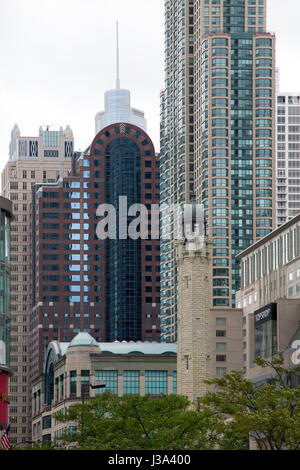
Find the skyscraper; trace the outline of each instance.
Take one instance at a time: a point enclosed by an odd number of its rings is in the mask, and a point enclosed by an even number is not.
[[[73,154],[73,134],[69,126],[56,131],[39,129],[39,136],[22,136],[19,128],[16,124],[12,130],[9,151],[9,159],[2,173],[2,194],[12,201],[14,217],[11,224],[11,367],[12,375],[9,382],[10,405],[9,410],[10,415],[15,417],[11,432],[11,439],[13,444],[24,443],[30,439],[30,384],[29,380],[30,358],[30,314],[32,306],[32,223],[31,218],[32,184],[46,182],[55,183],[59,177],[67,175],[71,168],[71,158]]]
[[[189,202],[193,192],[204,206],[209,236],[213,240],[212,296],[213,308],[235,307],[235,294],[239,287],[240,269],[236,255],[255,241],[269,233],[275,224],[275,36],[266,32],[266,0],[191,0],[184,2],[174,0],[165,2],[166,29],[165,33],[166,57],[165,65],[166,77],[161,103],[161,200],[168,204]],[[172,340],[176,339],[176,266],[174,260],[174,244],[171,236],[169,241],[163,242],[161,249],[162,303],[161,316],[163,339]],[[172,221],[167,216],[163,228],[169,223],[172,231]]]
[[[277,226],[282,225],[300,212],[300,94],[277,92],[277,144],[276,162],[277,170],[276,181],[277,185],[276,196],[276,208]]]
[[[160,298],[159,255],[159,239],[134,239],[128,236],[128,225],[136,218],[133,210],[137,204],[144,204],[148,211],[146,226],[151,230],[152,204],[159,204],[159,161],[150,138],[143,130],[131,124],[115,123],[105,128],[96,135],[90,147],[77,162],[76,174],[63,178],[56,184],[36,185],[33,201],[33,298],[34,306],[31,319],[32,342],[31,347],[31,376],[34,380],[42,371],[43,361],[48,343],[53,340],[68,342],[80,331],[88,332],[98,341],[160,341],[159,320]],[[108,210],[115,211],[116,219],[108,229],[115,227],[115,238],[99,237],[98,225]],[[126,207],[122,216],[121,196]],[[103,208],[103,214],[99,214],[98,207]]]
[[[141,128],[146,132],[147,130],[147,123],[144,117],[144,112],[135,108],[131,108],[131,95],[129,90],[120,88],[119,57],[119,45],[118,22],[117,24],[117,36],[116,59],[116,68],[117,72],[116,85],[115,89],[109,90],[105,92],[105,111],[99,112],[96,114],[95,121],[95,132],[96,134],[101,130],[111,124],[118,123],[120,122],[133,124]]]

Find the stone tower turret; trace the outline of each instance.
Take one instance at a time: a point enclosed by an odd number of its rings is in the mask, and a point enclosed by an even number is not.
[[[177,381],[177,393],[188,397],[191,402],[196,402],[198,397],[205,395],[209,386],[203,382],[211,377],[210,362],[211,336],[210,311],[211,303],[211,272],[212,242],[207,239],[203,230],[203,235],[193,234],[175,241],[178,276],[178,330]],[[195,227],[194,220],[191,228]]]

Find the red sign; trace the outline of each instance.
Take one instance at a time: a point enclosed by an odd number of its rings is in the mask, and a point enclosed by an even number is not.
[[[0,423],[7,425],[8,421],[8,405],[9,401],[8,390],[8,375],[7,371],[4,371],[0,369]]]

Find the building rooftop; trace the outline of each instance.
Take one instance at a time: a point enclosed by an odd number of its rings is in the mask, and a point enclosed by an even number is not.
[[[98,344],[97,342],[89,333],[85,332],[81,332],[77,334],[69,344],[67,342],[68,346],[67,345],[68,348],[75,347],[86,346],[91,347],[98,346]]]
[[[103,354],[132,355],[136,354],[143,355],[159,355],[166,354],[177,355],[177,343],[166,343],[134,341],[125,342],[127,341],[104,342],[98,343],[88,332],[80,332],[74,337],[72,341],[68,343],[64,342],[60,342],[55,340],[50,342],[47,349],[45,360],[44,369],[47,367],[48,357],[52,363],[57,361],[63,357],[67,352],[69,348],[78,347],[89,347],[93,348],[98,347],[100,352]]]
[[[271,240],[275,237],[289,228],[300,221],[300,214],[297,214],[297,215],[288,221],[286,223],[275,229],[267,235],[256,242],[249,247],[248,248],[237,255],[237,258],[243,258],[258,248]]]
[[[149,354],[153,355],[158,354],[177,354],[177,343],[166,343],[148,342],[144,342],[140,341],[136,342],[132,341],[132,342],[117,342],[103,343],[99,343],[99,347],[103,355],[104,354]]]

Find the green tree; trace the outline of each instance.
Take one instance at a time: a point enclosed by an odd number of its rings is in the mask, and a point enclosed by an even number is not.
[[[57,447],[50,441],[45,441],[41,443],[32,442],[28,442],[24,444],[19,445],[17,444],[12,446],[10,450],[19,450],[23,451],[30,450],[44,450],[48,451],[52,450],[56,450]]]
[[[206,382],[216,387],[216,391],[209,392],[203,399],[199,400],[199,410],[209,410],[215,413],[219,421],[223,421],[223,431],[224,439],[222,444],[223,448],[230,448],[237,435],[243,440],[246,435],[254,439],[259,450],[295,450],[300,449],[300,387],[291,389],[289,378],[293,374],[300,375],[300,366],[287,368],[283,366],[283,357],[281,353],[271,361],[256,359],[256,364],[264,368],[271,367],[275,377],[259,387],[250,380],[245,379],[243,372],[235,371],[220,378],[214,379]]]
[[[69,408],[66,414],[57,414],[55,418],[64,423],[76,423],[76,430],[65,432],[60,443],[66,447],[75,443],[77,449],[114,450],[167,450],[200,449],[214,449],[218,441],[219,431],[219,424],[212,413],[208,410],[198,411],[190,409],[190,402],[186,397],[174,395],[164,396],[155,398],[150,396],[126,395],[119,398],[108,391],[86,404],[78,404]]]
[[[186,397],[175,395],[155,397],[149,396],[127,395],[118,397],[107,391],[87,403],[74,405],[67,409],[65,414],[59,413],[55,416],[57,420],[65,424],[67,430],[57,442],[51,444],[51,448],[62,449],[73,447],[85,450],[202,450],[218,449],[225,450],[244,450],[249,448],[249,437],[255,440],[258,449],[285,450],[300,449],[300,387],[292,389],[289,380],[291,374],[300,374],[300,367],[287,368],[283,366],[283,358],[281,354],[270,362],[258,358],[255,362],[263,368],[272,367],[274,378],[259,386],[246,379],[243,372],[234,371],[220,378],[206,381],[215,388],[199,400],[197,410]]]

